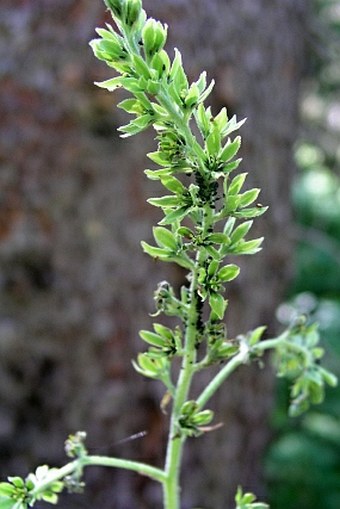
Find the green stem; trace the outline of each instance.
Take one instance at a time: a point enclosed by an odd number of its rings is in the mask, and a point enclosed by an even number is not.
[[[179,484],[180,468],[183,446],[185,441],[185,437],[181,436],[178,426],[178,420],[182,406],[187,400],[194,370],[194,366],[196,358],[196,351],[195,347],[197,332],[197,298],[196,294],[197,280],[197,268],[192,274],[192,279],[190,289],[190,296],[191,300],[188,315],[188,323],[186,331],[185,344],[185,352],[183,358],[174,399],[168,441],[165,466],[166,480],[164,484],[164,509],[180,509],[180,488]]]
[[[248,359],[248,355],[245,355],[244,352],[239,352],[236,356],[231,359],[223,368],[211,381],[206,387],[201,394],[197,400],[198,406],[199,408],[203,408],[209,400],[214,394],[218,389],[230,375],[232,373],[241,365],[246,363]]]
[[[192,271],[191,276],[191,283],[189,292],[190,304],[187,316],[187,323],[185,336],[184,353],[178,379],[173,403],[168,440],[165,467],[166,480],[163,486],[164,500],[164,509],[180,509],[180,485],[179,480],[181,463],[183,448],[186,438],[181,432],[178,422],[182,407],[188,398],[193,376],[195,372],[195,366],[197,355],[196,351],[198,313],[197,279],[199,270],[204,260],[204,256],[202,252],[198,251],[196,257],[195,267]],[[212,211],[208,204],[205,208],[205,215],[202,224],[204,232],[207,232],[212,223]]]
[[[57,481],[59,481],[70,475],[74,472],[79,469],[81,464],[79,459],[73,461],[68,463],[62,467],[57,469],[53,469],[53,471],[48,474],[40,484],[36,485],[34,489],[30,492],[30,496],[35,497],[46,490],[49,486]]]
[[[133,471],[145,476],[152,478],[152,479],[161,483],[165,482],[166,477],[163,470],[149,465],[141,462],[129,460],[110,457],[100,456],[94,456],[90,455],[81,460],[84,466],[94,466],[92,465],[120,468]]]
[[[239,353],[229,360],[226,365],[222,368],[206,387],[197,400],[199,408],[203,408],[210,399],[225,381],[239,366],[248,362],[251,354],[255,355],[259,355],[263,352],[270,349],[274,349],[286,342],[288,346],[300,351],[304,351],[303,347],[299,347],[286,340],[289,336],[289,330],[283,332],[280,336],[262,341],[251,347],[245,344],[240,349]]]
[[[57,481],[61,480],[77,471],[81,471],[86,466],[101,466],[119,468],[130,470],[142,475],[149,477],[158,482],[163,483],[165,482],[165,474],[163,470],[157,468],[140,462],[103,456],[91,456],[93,455],[79,458],[69,463],[58,469],[54,470],[38,485],[29,494],[34,497],[45,491],[50,485]]]

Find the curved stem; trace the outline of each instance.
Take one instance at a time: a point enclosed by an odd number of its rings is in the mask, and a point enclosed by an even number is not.
[[[158,468],[136,461],[121,459],[112,457],[100,456],[91,456],[93,455],[79,458],[69,463],[58,469],[54,469],[44,478],[40,484],[36,485],[34,489],[30,492],[30,496],[35,497],[46,490],[49,486],[57,481],[62,480],[76,472],[81,472],[85,466],[101,466],[119,468],[133,471],[139,474],[147,476],[160,483],[164,483],[166,478],[164,471]]]
[[[203,408],[213,395],[231,374],[241,365],[247,363],[251,354],[258,355],[267,350],[276,348],[280,345],[286,342],[289,335],[289,330],[283,332],[280,336],[262,341],[251,347],[245,344],[240,350],[238,354],[231,358],[223,368],[217,374],[205,388],[197,400],[199,408]],[[288,346],[300,351],[304,348],[289,343]]]
[[[230,375],[232,373],[241,365],[247,362],[248,358],[249,357],[245,357],[244,353],[240,352],[227,363],[223,368],[211,381],[206,387],[196,401],[199,408],[203,408],[209,400],[214,394],[218,389]]]
[[[100,456],[96,456],[90,455],[81,460],[83,466],[94,466],[92,465],[120,468],[133,471],[142,475],[149,477],[158,482],[162,483],[166,480],[165,472],[161,469],[149,465],[141,462],[111,457]]]

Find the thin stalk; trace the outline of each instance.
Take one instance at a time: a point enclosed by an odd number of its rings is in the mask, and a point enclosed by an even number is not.
[[[206,387],[201,394],[197,400],[198,408],[203,408],[217,390],[232,373],[241,365],[248,361],[246,356],[245,358],[244,352],[239,352],[236,356],[231,359],[223,368],[211,381]]]
[[[101,466],[119,468],[130,470],[142,475],[149,477],[158,482],[163,483],[165,482],[165,475],[164,471],[155,467],[139,462],[135,461],[103,456],[91,456],[82,457],[70,462],[62,467],[54,470],[45,477],[41,483],[37,485],[30,493],[30,496],[34,497],[42,493],[51,485],[57,481],[63,480],[64,478],[82,470],[86,466]]]
[[[133,471],[145,476],[152,478],[152,479],[161,483],[165,482],[166,477],[163,470],[149,465],[141,462],[129,460],[115,458],[102,456],[95,456],[91,455],[86,457],[81,461],[84,466],[94,466],[92,465],[120,468]]]
[[[289,331],[286,331],[276,338],[272,338],[262,341],[251,347],[244,345],[244,348],[240,349],[239,353],[229,360],[226,365],[222,368],[206,387],[198,398],[197,401],[199,408],[203,408],[210,399],[230,375],[241,365],[247,363],[251,354],[258,355],[267,350],[276,348],[286,342],[288,347],[300,351],[305,351],[304,348],[287,341],[289,335]]]

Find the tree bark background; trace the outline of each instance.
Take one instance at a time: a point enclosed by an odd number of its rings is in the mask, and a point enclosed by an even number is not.
[[[88,45],[96,27],[107,20],[102,2],[90,0],[2,1],[0,9],[0,162],[0,477],[16,473],[24,475],[39,463],[60,464],[63,460],[63,439],[76,429],[87,429],[89,449],[96,453],[125,455],[161,465],[167,421],[158,408],[163,389],[155,382],[141,380],[129,363],[142,346],[136,331],[149,325],[153,290],[162,278],[182,283],[183,274],[153,262],[141,253],[138,241],[150,238],[151,225],[157,220],[157,212],[145,203],[145,197],[158,194],[155,186],[144,178],[143,170],[148,164],[145,153],[153,148],[152,133],[122,142],[115,131],[124,118],[114,107],[120,96],[94,88],[93,81],[110,77],[109,69],[94,60]],[[289,194],[293,176],[292,149],[297,130],[299,88],[304,64],[308,9],[308,0],[145,0],[149,14],[170,24],[169,48],[180,47],[186,68],[193,80],[203,68],[218,81],[213,99],[214,107],[227,106],[230,113],[249,117],[243,133],[244,170],[250,173],[251,183],[263,189],[260,200],[271,208],[257,224],[257,231],[266,238],[263,251],[254,257],[241,260],[242,274],[229,293],[228,325],[231,336],[261,324],[268,324],[270,334],[275,330],[275,308],[282,299],[291,271],[291,215]],[[237,483],[264,495],[261,462],[269,437],[268,419],[272,398],[273,377],[270,369],[260,370],[257,366],[241,370],[215,398],[217,420],[226,423],[222,429],[191,442],[186,453],[183,480],[183,509],[200,506],[210,509],[231,509]],[[100,506],[109,509],[160,508],[160,491],[151,483],[126,472],[95,470],[87,472],[87,495],[65,497],[62,504],[67,508]],[[118,439],[145,429],[149,435],[137,442],[114,444]]]

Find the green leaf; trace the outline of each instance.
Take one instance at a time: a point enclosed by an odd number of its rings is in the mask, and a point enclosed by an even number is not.
[[[190,228],[181,226],[182,227],[178,228],[177,233],[179,235],[182,237],[189,239],[191,239],[194,237],[194,233],[193,232]]]
[[[135,78],[129,77],[122,77],[118,79],[120,79],[121,85],[124,88],[128,91],[134,94],[135,93],[143,92],[143,88],[141,88],[139,80]]]
[[[157,164],[158,164],[161,166],[169,166],[170,162],[169,161],[163,152],[159,151],[154,151],[156,152],[151,152],[147,154],[147,157]]]
[[[0,496],[11,497],[15,492],[15,486],[13,486],[13,484],[6,482],[1,482],[0,485]]]
[[[260,326],[250,332],[248,341],[250,346],[253,346],[259,342],[263,334],[267,327],[265,326]]]
[[[239,196],[239,208],[243,208],[249,205],[254,202],[257,198],[261,190],[258,188],[253,188],[240,195]]]
[[[101,88],[104,88],[108,90],[109,91],[113,91],[117,89],[122,87],[122,78],[120,77],[116,77],[100,82],[95,82],[95,85]]]
[[[207,271],[209,276],[211,277],[212,276],[216,273],[219,266],[219,261],[215,260],[212,260],[209,265],[208,267],[208,271]]]
[[[178,250],[178,244],[172,232],[166,228],[158,226],[159,227],[154,227],[153,230],[154,237],[158,245],[161,247],[167,248],[175,252]]]
[[[230,239],[231,237],[231,243],[234,244],[240,241],[249,231],[253,223],[253,221],[246,221],[238,226],[232,233]]]
[[[172,192],[176,194],[183,194],[186,190],[186,189],[182,183],[176,178],[171,176],[166,176],[160,179],[164,187],[165,187]]]
[[[237,130],[245,123],[247,119],[246,118],[238,122],[237,123],[236,115],[234,115],[228,122],[223,131],[222,132],[222,136],[225,137],[227,136],[236,130]]]
[[[206,89],[200,96],[199,101],[201,102],[205,101],[208,96],[209,96],[213,89],[215,85],[215,81],[212,79],[210,83]]]
[[[165,366],[161,364],[162,358],[158,359],[150,358],[147,353],[139,353],[137,359],[137,363],[134,361],[132,361],[133,365],[137,372],[141,373],[145,376],[152,378],[159,378],[160,374],[164,370]]]
[[[234,170],[238,168],[238,167],[242,161],[242,158],[239,158],[232,162],[228,163],[223,166],[223,173],[229,173]]]
[[[186,107],[190,108],[194,107],[197,103],[200,93],[198,87],[196,83],[192,83],[184,99],[184,104],[185,102]]]
[[[235,254],[242,255],[249,255],[254,254],[261,250],[261,245],[264,239],[264,237],[259,238],[248,241],[242,241],[239,243],[234,247],[232,252]]]
[[[217,232],[209,235],[206,238],[207,241],[218,244],[229,244],[230,242],[230,237],[224,233]]]
[[[58,501],[58,496],[57,494],[52,492],[47,491],[42,494],[41,499],[47,502],[55,505]]]
[[[141,241],[142,248],[144,252],[150,255],[151,257],[165,259],[163,258],[168,258],[171,256],[171,252],[167,249],[164,249],[157,247],[152,246],[148,244],[144,241]]]
[[[241,145],[241,137],[239,136],[238,135],[232,143],[229,139],[227,143],[223,148],[219,156],[220,159],[224,162],[226,162],[233,158],[237,153]]]
[[[0,509],[26,509],[24,504],[23,503],[19,501],[19,502],[11,498],[5,497],[0,496]]]
[[[205,245],[204,248],[205,251],[214,259],[219,261],[221,258],[220,252],[212,246],[210,245]]]
[[[233,179],[228,187],[228,194],[233,195],[234,195],[238,194],[242,187],[245,181],[248,174],[249,173],[242,173],[233,178]]]
[[[175,57],[172,64],[169,77],[170,81],[172,80],[176,90],[180,97],[182,91],[188,89],[188,82],[182,63],[182,58],[181,54],[177,48],[175,48]]]
[[[236,278],[239,274],[240,272],[240,268],[236,265],[232,264],[228,264],[223,267],[219,270],[218,275],[219,280],[223,282],[227,282],[232,280]]]
[[[177,196],[171,195],[167,195],[159,198],[151,198],[147,200],[147,202],[154,206],[159,207],[174,207],[179,205],[179,200]]]
[[[269,207],[257,206],[259,207],[250,208],[246,208],[239,211],[233,213],[234,217],[239,218],[251,218],[258,217],[265,213],[268,208]]]
[[[155,330],[155,332],[163,338],[168,341],[171,341],[173,338],[173,331],[169,328],[163,325],[158,323],[154,323],[153,326]]]
[[[25,486],[25,482],[24,481],[21,477],[17,476],[11,476],[7,479],[17,488],[23,488]]]
[[[230,236],[234,227],[236,221],[234,217],[230,217],[226,222],[223,229],[224,234]]]
[[[195,113],[195,117],[197,125],[204,139],[208,136],[210,128],[210,121],[209,121],[211,117],[210,109],[206,110],[203,104],[204,103],[200,103],[197,108],[196,112]]]
[[[215,127],[206,139],[206,149],[209,156],[214,156],[218,154],[220,150],[221,146],[221,137],[219,131],[217,127]]]
[[[147,343],[157,347],[161,347],[161,348],[165,346],[165,342],[163,338],[159,335],[149,331],[143,330],[139,331],[139,332],[140,337]]]
[[[162,168],[164,169],[152,170],[148,169],[144,170],[144,172],[150,180],[156,181],[159,180],[164,177],[168,176],[169,174],[170,169],[168,168]]]
[[[207,82],[207,75],[206,71],[203,71],[200,75],[198,79],[195,83],[197,87],[200,94],[205,90]]]
[[[171,65],[169,57],[167,53],[163,48],[162,50],[155,55],[152,59],[150,63],[152,69],[156,71],[158,78],[161,78],[168,75],[170,69],[170,65]]]
[[[227,115],[227,111],[225,107],[223,107],[218,114],[218,115],[215,116],[214,121],[214,122],[217,126],[219,130],[219,132],[222,132],[224,128],[227,123],[228,119]]]
[[[143,105],[137,99],[131,98],[130,99],[126,99],[117,104],[117,107],[131,114],[135,114],[139,115],[143,113],[144,109]]]
[[[332,387],[336,387],[338,382],[338,380],[336,376],[332,373],[326,369],[322,367],[319,367],[320,372],[325,382]]]
[[[145,61],[144,61],[142,57],[134,53],[132,59],[133,57],[133,63],[137,72],[138,75],[148,79],[151,77],[149,68]]]
[[[215,313],[218,318],[222,320],[226,309],[227,303],[227,301],[220,294],[215,292],[211,292],[209,296],[209,303],[211,310]]]
[[[120,127],[117,129],[125,134],[121,134],[121,138],[124,138],[132,136],[141,132],[147,128],[148,128],[151,123],[152,123],[153,119],[149,114],[145,114],[138,117],[130,122],[129,124]]]
[[[188,208],[186,207],[182,207],[165,214],[167,215],[159,222],[159,225],[163,225],[172,224],[176,221],[179,221],[185,217],[189,212]]]

